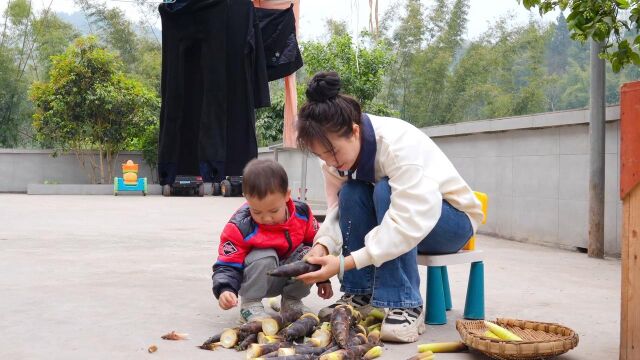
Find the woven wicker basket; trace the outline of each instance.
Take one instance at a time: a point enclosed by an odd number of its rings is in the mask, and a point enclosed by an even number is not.
[[[495,323],[511,331],[524,340],[517,342],[493,339],[482,335],[488,330],[482,320],[457,320],[456,327],[464,343],[469,347],[481,352],[490,357],[503,360],[545,359],[565,353],[578,345],[578,335],[571,329],[555,323],[544,323],[532,321],[498,318]]]

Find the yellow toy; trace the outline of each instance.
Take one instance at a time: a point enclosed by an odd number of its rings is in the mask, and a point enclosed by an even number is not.
[[[128,160],[126,163],[122,164],[123,177],[114,177],[114,195],[117,196],[118,192],[141,191],[145,197],[147,193],[147,178],[138,178],[139,165],[134,163],[132,160]]]

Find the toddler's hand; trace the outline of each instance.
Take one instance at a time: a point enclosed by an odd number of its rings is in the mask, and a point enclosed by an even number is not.
[[[333,295],[333,291],[332,289],[331,282],[327,281],[328,282],[324,282],[316,284],[318,288],[318,296],[319,296],[324,299],[328,299],[332,297]]]
[[[224,291],[219,297],[219,305],[223,310],[227,310],[233,307],[237,306],[237,297],[233,292],[229,291]]]
[[[315,244],[308,252],[304,257],[303,260],[305,260],[310,257],[321,257],[329,254],[325,246],[321,244]]]

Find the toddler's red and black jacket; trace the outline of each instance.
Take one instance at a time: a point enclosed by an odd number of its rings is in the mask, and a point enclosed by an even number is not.
[[[221,235],[217,261],[213,266],[213,292],[216,298],[224,291],[231,291],[237,294],[243,279],[244,259],[251,250],[261,248],[270,248],[275,250],[280,260],[286,259],[301,244],[312,246],[314,237],[318,229],[318,224],[309,207],[305,202],[289,200],[287,206],[289,213],[289,218],[283,224],[269,225],[257,224],[251,216],[248,204],[244,205],[236,211],[224,228]]]

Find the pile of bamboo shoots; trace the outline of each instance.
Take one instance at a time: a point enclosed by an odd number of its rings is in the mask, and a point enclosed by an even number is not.
[[[380,326],[385,314],[379,310],[372,311],[364,320],[361,314],[350,305],[340,305],[335,308],[330,317],[323,322],[314,314],[308,313],[303,314],[298,311],[283,312],[261,320],[252,321],[235,328],[226,329],[221,333],[208,339],[199,347],[208,350],[215,350],[219,348],[234,348],[239,351],[247,350],[246,359],[301,360],[311,359],[330,360],[364,359],[369,360],[379,357],[382,353],[380,338]]]

